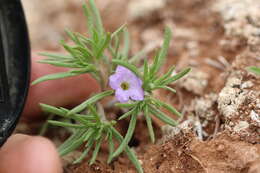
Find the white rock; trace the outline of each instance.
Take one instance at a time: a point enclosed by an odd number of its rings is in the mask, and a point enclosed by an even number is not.
[[[141,17],[147,16],[151,14],[151,13],[155,11],[163,8],[166,4],[166,1],[168,0],[134,0],[130,2],[128,9],[129,15],[131,20],[135,20]]]
[[[252,81],[248,81],[244,82],[241,86],[242,89],[244,89],[252,87],[254,85]]]
[[[252,110],[250,114],[250,118],[254,121],[260,124],[260,118],[258,114],[253,110]]]
[[[232,129],[236,132],[239,132],[248,128],[249,127],[249,123],[246,121],[241,121]]]
[[[221,114],[226,118],[230,118],[235,115],[235,114],[238,110],[239,106],[245,101],[249,94],[249,91],[243,90],[241,88],[242,81],[242,77],[239,71],[234,71],[227,80],[225,87],[223,88],[219,94],[218,101],[218,108]]]

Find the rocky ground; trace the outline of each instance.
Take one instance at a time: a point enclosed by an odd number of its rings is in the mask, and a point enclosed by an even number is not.
[[[260,172],[260,77],[246,71],[245,67],[253,65],[260,66],[260,2],[253,0],[113,0],[96,0],[100,9],[107,29],[112,31],[117,27],[124,23],[128,24],[132,40],[131,53],[144,49],[148,55],[153,55],[152,50],[160,45],[162,41],[163,29],[166,25],[171,27],[173,34],[172,43],[169,51],[168,62],[166,66],[175,65],[178,70],[189,65],[194,70],[184,79],[172,86],[179,92],[174,95],[163,90],[155,94],[159,97],[179,109],[184,115],[178,127],[168,127],[155,119],[154,123],[157,128],[157,135],[161,136],[156,145],[149,144],[149,139],[146,132],[145,126],[141,118],[138,125],[136,134],[130,144],[136,151],[146,173],[255,173]],[[29,24],[33,50],[50,50],[61,51],[57,43],[64,35],[63,28],[69,28],[74,31],[85,32],[85,21],[81,9],[81,3],[77,1],[55,0],[42,2],[38,0],[31,1],[23,0]],[[65,172],[78,173],[97,172],[106,173],[135,172],[134,168],[129,162],[126,157],[122,156],[110,165],[106,165],[105,159],[106,155],[105,146],[95,165],[90,167],[84,162],[78,165],[70,165],[67,156],[64,168]],[[126,130],[122,124],[122,133]],[[73,157],[78,154],[74,152]]]

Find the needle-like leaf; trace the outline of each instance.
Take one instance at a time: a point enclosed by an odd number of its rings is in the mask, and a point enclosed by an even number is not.
[[[173,76],[163,81],[162,80],[162,85],[166,85],[170,84],[175,81],[181,78],[191,71],[191,68],[186,68],[188,69],[185,69]]]
[[[76,159],[73,163],[74,164],[80,163],[87,155],[91,148],[93,144],[93,140],[89,140],[87,143],[85,150],[83,152],[80,157]]]
[[[177,124],[177,122],[158,109],[153,107],[154,106],[150,106],[149,104],[149,111],[156,117],[165,123],[170,125],[172,126],[176,126]]]
[[[118,120],[120,120],[124,119],[133,114],[136,110],[136,108],[133,108],[133,109],[125,113],[118,118]]]
[[[126,145],[125,151],[128,157],[135,166],[138,171],[138,173],[143,173],[143,170],[141,165],[138,159],[133,151],[127,146]],[[114,136],[118,141],[122,143],[124,139],[120,134],[115,128],[111,127],[112,132]],[[108,163],[110,163],[112,161],[112,157],[109,161],[108,159]]]
[[[74,124],[63,122],[52,120],[48,120],[48,124],[49,123],[52,125],[63,127],[73,128],[80,129],[87,128],[83,125],[78,124]]]
[[[69,110],[68,114],[74,114],[82,111],[88,107],[90,105],[100,100],[105,97],[112,95],[115,92],[111,90],[108,91],[105,91],[101,93],[97,94],[94,96],[93,96],[78,106],[74,108],[70,111]]]
[[[84,138],[83,134],[86,132],[83,130],[79,129],[77,130],[58,148],[58,150],[61,156],[63,156],[74,150],[78,147],[83,143],[83,136]]]
[[[153,128],[152,124],[152,120],[149,114],[149,109],[147,105],[146,105],[144,110],[144,114],[146,121],[149,133],[152,143],[156,142],[155,141],[155,137]]]
[[[89,163],[91,165],[94,163],[97,157],[98,153],[99,152],[102,140],[102,138],[100,138],[96,143],[96,145],[92,155],[92,157]]]
[[[66,72],[60,72],[62,73],[57,73],[44,76],[39,78],[32,82],[32,85],[39,84],[37,83],[43,82],[49,80],[53,80],[69,77],[75,76],[78,74],[74,73]]]
[[[135,113],[131,116],[131,118],[127,132],[121,144],[120,145],[113,154],[112,157],[113,158],[117,157],[118,155],[122,153],[128,144],[131,139],[133,135],[136,124],[137,118],[137,112]]]
[[[169,48],[170,42],[172,35],[171,31],[168,27],[165,29],[164,40],[162,47],[158,53],[155,57],[154,63],[153,64],[151,68],[151,74],[154,75],[161,67],[165,61],[165,60],[167,53],[167,52]]]
[[[179,112],[172,106],[168,104],[157,99],[153,99],[154,102],[158,103],[158,104],[166,109],[172,113],[178,116],[178,117],[182,117],[182,114]]]

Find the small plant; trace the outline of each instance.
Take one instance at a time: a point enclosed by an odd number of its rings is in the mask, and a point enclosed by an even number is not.
[[[250,66],[252,67],[248,67],[247,70],[257,75],[260,75],[260,67]]]
[[[93,148],[92,156],[88,164],[94,164],[101,145],[104,141],[108,141],[109,149],[108,164],[124,151],[140,173],[143,172],[142,168],[135,154],[130,148],[128,144],[133,135],[137,121],[137,117],[143,115],[146,121],[151,141],[155,142],[154,130],[152,124],[152,115],[169,125],[174,126],[178,123],[160,110],[163,108],[180,117],[182,115],[173,107],[161,101],[154,97],[153,91],[159,89],[165,89],[175,93],[176,91],[168,85],[181,78],[189,72],[189,68],[183,70],[175,75],[173,75],[174,67],[170,68],[167,73],[160,75],[159,71],[165,61],[170,42],[171,32],[169,28],[165,28],[164,41],[162,47],[157,52],[151,64],[150,65],[146,59],[142,62],[138,61],[138,56],[129,57],[129,35],[124,25],[112,33],[106,32],[103,27],[100,15],[94,3],[94,0],[89,0],[88,4],[83,5],[84,12],[87,18],[87,22],[88,32],[87,36],[66,30],[67,35],[75,44],[69,45],[62,41],[61,44],[68,53],[68,55],[64,55],[45,53],[40,54],[49,58],[39,62],[62,67],[66,67],[70,70],[66,72],[48,75],[40,78],[33,82],[33,84],[49,80],[53,80],[88,73],[100,83],[101,91],[74,108],[70,110],[61,107],[59,108],[44,104],[40,105],[44,111],[54,114],[73,121],[59,121],[49,120],[49,123],[54,125],[72,129],[72,134],[59,148],[60,155],[65,155],[78,148],[84,146],[82,154],[74,163],[78,163],[82,161]],[[117,102],[113,105],[128,111],[122,115],[116,120],[108,121],[106,117],[104,106],[99,102],[106,97],[111,97],[115,95]],[[116,122],[128,117],[130,117],[129,127],[124,138],[115,128]],[[114,141],[116,141],[120,144],[118,148],[115,148]]]

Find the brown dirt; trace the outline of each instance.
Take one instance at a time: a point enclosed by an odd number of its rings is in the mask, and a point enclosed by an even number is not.
[[[260,52],[259,48],[260,42],[258,31],[259,33],[260,12],[256,10],[258,1],[250,0],[241,1],[237,0],[226,1],[222,0],[159,0],[123,0],[111,0],[107,1],[97,0],[99,6],[107,28],[112,30],[127,21],[132,39],[132,53],[144,48],[150,56],[154,53],[149,49],[160,46],[164,26],[169,25],[173,31],[173,39],[166,66],[176,65],[177,70],[190,65],[194,70],[185,79],[173,85],[178,91],[176,95],[163,91],[156,92],[156,96],[173,105],[185,115],[179,126],[174,128],[165,126],[160,130],[163,125],[159,120],[154,120],[158,138],[162,137],[155,146],[150,144],[145,123],[140,119],[134,137],[130,143],[137,153],[145,172],[150,173],[254,173],[260,173],[260,81],[258,77],[246,71],[245,67],[252,65],[260,66]],[[78,31],[84,31],[83,16],[78,13],[80,6],[75,2],[62,3],[57,9],[47,5],[54,1],[45,1],[49,11],[30,8],[27,13],[30,22],[33,44],[33,48],[58,50],[56,42],[63,34],[62,29],[66,26]],[[74,173],[90,173],[95,172],[106,173],[135,172],[134,167],[124,155],[121,156],[110,165],[106,165],[106,147],[103,147],[96,163],[89,167],[86,161],[76,165],[70,165],[67,161],[63,172]],[[123,121],[119,128],[123,135],[126,131],[127,121]],[[47,18],[45,27],[38,25],[37,20]],[[34,5],[24,0],[26,9]],[[55,0],[57,4],[61,0]],[[42,38],[47,38],[41,42]]]
[[[250,163],[254,161],[259,157],[260,145],[253,145],[239,140],[235,137],[228,135],[224,133],[217,136],[214,140],[206,141],[201,141],[197,139],[194,135],[184,133],[177,136],[169,140],[163,144],[159,146],[154,146],[153,152],[149,152],[145,154],[144,159],[145,157],[144,167],[147,171],[152,173],[159,172],[168,172],[179,173],[194,172],[198,173],[207,172],[213,173],[226,172],[233,173],[242,172],[246,172],[249,168]]]

